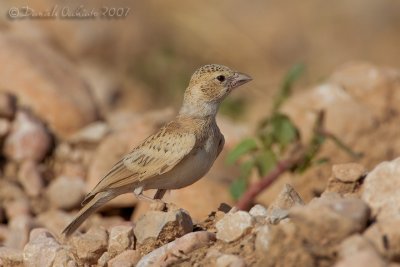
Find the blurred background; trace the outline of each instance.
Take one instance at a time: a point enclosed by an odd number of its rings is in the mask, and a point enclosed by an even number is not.
[[[189,210],[194,218],[201,219],[224,202],[233,204],[228,185],[239,173],[238,167],[225,165],[226,153],[242,139],[253,134],[259,122],[268,115],[274,97],[287,71],[296,63],[303,63],[306,71],[294,88],[294,97],[283,107],[306,137],[310,125],[309,112],[319,109],[327,110],[327,127],[342,138],[350,146],[366,155],[358,161],[370,168],[378,162],[397,156],[400,148],[394,139],[398,132],[397,104],[400,78],[396,70],[400,65],[400,2],[395,0],[285,1],[274,0],[245,2],[236,0],[225,1],[94,1],[52,0],[20,1],[2,0],[0,6],[0,89],[14,96],[2,95],[3,109],[10,113],[0,123],[2,135],[2,186],[0,190],[2,231],[0,241],[18,248],[28,239],[25,235],[14,239],[16,231],[6,225],[19,215],[29,213],[29,222],[44,226],[58,233],[69,222],[84,196],[119,158],[174,115],[180,106],[183,93],[193,72],[202,65],[212,63],[222,64],[251,75],[254,81],[234,92],[224,103],[218,119],[227,143],[223,154],[205,179],[188,188],[172,192],[167,199]],[[257,200],[267,205],[286,182],[291,182],[306,200],[321,193],[330,174],[331,164],[317,166],[304,174],[288,175]],[[94,223],[115,224],[123,219],[138,218],[147,207],[129,195],[117,199],[87,223],[87,227]],[[77,9],[104,11],[113,8],[122,8],[127,14],[121,17],[71,18],[54,18],[10,17],[9,12],[14,7],[22,14],[26,6],[33,12],[51,13],[66,8],[72,12]],[[332,145],[323,152],[335,163],[355,160]],[[391,144],[380,144],[379,140],[391,140]]]

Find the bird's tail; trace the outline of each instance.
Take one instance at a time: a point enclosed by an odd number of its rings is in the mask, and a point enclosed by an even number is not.
[[[67,237],[69,237],[87,218],[99,208],[104,204],[109,201],[115,197],[115,194],[112,194],[108,192],[101,192],[97,194],[88,202],[81,209],[69,225],[64,229],[62,233]]]

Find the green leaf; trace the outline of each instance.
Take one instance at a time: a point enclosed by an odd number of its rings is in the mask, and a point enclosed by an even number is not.
[[[253,150],[254,150],[258,147],[255,139],[249,138],[250,139],[246,139],[239,143],[228,155],[226,161],[229,164],[233,164],[243,155]]]
[[[280,89],[278,94],[275,98],[273,105],[272,113],[273,113],[277,112],[285,100],[291,95],[294,82],[300,78],[303,73],[305,68],[304,64],[295,64],[287,73],[283,81],[283,83]]]
[[[233,182],[230,187],[230,192],[232,197],[235,201],[239,199],[243,194],[245,191],[247,187],[247,180],[242,178],[239,178]]]
[[[234,200],[235,200],[239,199],[246,190],[247,188],[248,182],[248,178],[250,175],[252,170],[255,165],[255,163],[253,160],[249,160],[240,165],[240,174],[239,178],[234,181],[231,185],[230,188],[230,192]]]
[[[255,162],[260,176],[264,176],[268,173],[276,166],[276,162],[277,162],[275,154],[270,150],[267,150],[263,152],[255,157]]]
[[[272,122],[274,131],[273,135],[274,135],[276,141],[280,144],[282,148],[284,148],[299,137],[299,133],[297,129],[290,119],[286,115],[282,114],[278,114],[273,118]]]

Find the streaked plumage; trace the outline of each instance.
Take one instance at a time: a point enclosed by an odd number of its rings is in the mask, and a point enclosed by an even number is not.
[[[215,118],[219,105],[232,89],[252,80],[249,76],[231,70],[225,66],[217,65],[206,65],[196,71],[193,75],[185,93],[182,107],[177,117],[163,127],[156,133],[146,139],[118,162],[113,167],[99,182],[91,192],[87,195],[82,204],[85,205],[79,212],[71,223],[62,232],[67,236],[71,235],[85,219],[102,205],[120,194],[132,192],[140,196],[143,190],[152,189],[164,190],[177,189],[190,185],[206,174],[223,148],[224,138],[216,123]]]

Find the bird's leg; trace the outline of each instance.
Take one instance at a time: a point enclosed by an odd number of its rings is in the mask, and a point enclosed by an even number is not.
[[[143,186],[139,187],[138,187],[134,189],[133,194],[140,200],[148,201],[149,202],[154,203],[155,201],[154,199],[143,194]]]
[[[166,189],[157,189],[157,190],[153,198],[155,200],[161,200],[164,196],[167,191]]]

